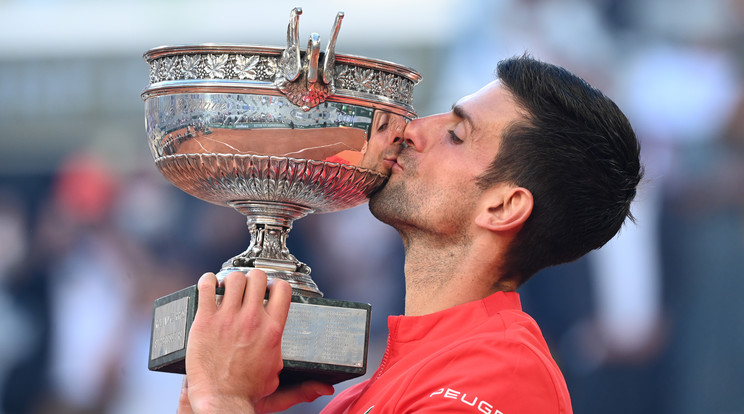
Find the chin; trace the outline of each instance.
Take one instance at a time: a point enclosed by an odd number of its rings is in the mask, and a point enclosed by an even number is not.
[[[405,220],[408,203],[401,185],[392,184],[388,181],[383,187],[370,196],[369,205],[369,209],[373,216],[384,223],[391,225],[395,228],[395,223],[401,222]]]

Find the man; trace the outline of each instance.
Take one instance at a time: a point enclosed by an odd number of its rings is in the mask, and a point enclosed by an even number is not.
[[[641,176],[638,142],[625,116],[609,99],[564,69],[523,56],[499,62],[496,81],[457,102],[450,112],[414,120],[399,134],[392,134],[378,154],[378,168],[390,171],[389,182],[370,199],[370,212],[399,231],[405,247],[405,316],[390,317],[388,348],[374,377],[343,392],[323,411],[330,413],[410,413],[414,412],[471,413],[571,413],[571,403],[565,383],[535,322],[521,310],[517,288],[542,268],[576,259],[612,239],[630,213],[630,204]],[[219,308],[212,300],[201,300],[191,331],[186,359],[188,382],[181,399],[182,412],[212,413],[233,412],[270,412],[332,392],[332,387],[314,382],[276,392],[281,361],[280,341],[291,292],[286,283],[272,280],[268,303],[263,306],[266,276],[254,270],[246,277],[236,272],[225,277],[226,294]],[[200,299],[213,297],[217,280],[209,273],[199,280]]]

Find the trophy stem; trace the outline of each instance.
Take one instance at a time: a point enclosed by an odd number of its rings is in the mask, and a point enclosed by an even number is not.
[[[310,276],[311,268],[297,259],[289,252],[286,241],[294,220],[301,218],[315,210],[296,204],[281,202],[246,201],[235,201],[227,203],[232,207],[247,217],[247,224],[251,234],[251,241],[247,250],[224,263],[217,275],[219,281],[232,271],[240,271],[246,273],[254,268],[260,269],[266,272],[269,279],[278,278],[286,281],[291,285],[294,294],[307,297],[323,297],[322,293]]]

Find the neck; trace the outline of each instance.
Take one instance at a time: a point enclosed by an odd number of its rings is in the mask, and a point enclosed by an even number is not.
[[[405,271],[406,291],[405,314],[409,316],[425,315],[465,303],[482,299],[499,290],[509,291],[516,290],[516,283],[501,280],[499,276],[499,267],[495,258],[493,245],[483,246],[470,241],[461,241],[457,243],[426,243],[420,240],[415,242],[410,240],[404,242],[406,250]]]

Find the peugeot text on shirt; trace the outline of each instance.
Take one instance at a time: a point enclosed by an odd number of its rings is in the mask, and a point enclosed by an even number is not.
[[[480,399],[476,396],[468,396],[468,394],[449,388],[442,388],[432,393],[429,397],[431,398],[435,397],[452,399],[472,407],[482,413],[487,414],[504,414],[499,410],[493,410],[493,405],[484,400]]]

